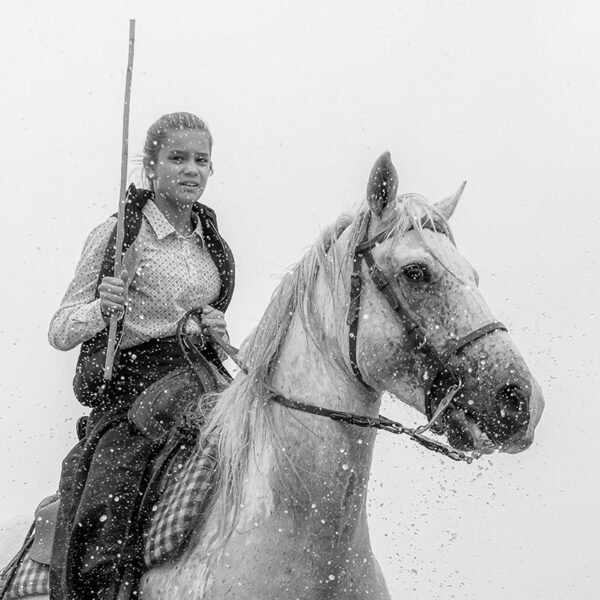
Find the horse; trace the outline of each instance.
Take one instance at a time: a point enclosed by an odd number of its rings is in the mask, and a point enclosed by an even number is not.
[[[390,596],[382,571],[371,549],[366,511],[368,483],[377,429],[409,434],[430,449],[466,461],[493,452],[519,453],[530,447],[545,404],[540,388],[504,326],[495,320],[479,290],[477,272],[458,251],[448,224],[464,188],[434,205],[418,194],[398,194],[398,175],[388,152],[375,161],[368,182],[366,200],[356,213],[342,215],[320,237],[279,284],[262,319],[241,348],[244,368],[219,396],[197,443],[217,440],[218,474],[212,499],[181,556],[142,574],[138,595],[144,600],[188,599],[335,600],[388,600]],[[426,415],[428,424],[414,431],[378,415],[384,392]],[[426,428],[446,436],[450,447],[424,435]]]
[[[388,588],[370,545],[366,511],[367,491],[376,429],[300,409],[301,405],[358,415],[377,422],[382,393],[387,392],[429,417],[435,412],[435,388],[443,388],[449,371],[461,379],[460,391],[453,396],[438,424],[454,448],[463,451],[516,453],[529,448],[543,409],[542,392],[504,327],[496,323],[478,288],[477,272],[457,251],[448,223],[464,189],[433,206],[416,194],[397,195],[398,175],[388,152],[377,160],[369,177],[366,205],[353,216],[342,216],[313,246],[278,286],[263,318],[242,349],[247,368],[220,397],[202,435],[219,441],[219,481],[212,505],[181,558],[144,574],[139,587],[143,600],[198,598],[214,600],[273,599],[390,599]],[[388,291],[401,300],[403,314],[387,298]],[[274,397],[292,399],[293,405],[277,402]],[[443,357],[440,366],[432,356]]]

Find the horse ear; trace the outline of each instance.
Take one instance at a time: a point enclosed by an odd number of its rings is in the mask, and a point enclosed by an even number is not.
[[[387,206],[395,199],[398,185],[398,178],[396,170],[391,159],[390,153],[386,151],[376,161],[370,173],[367,190],[367,200],[372,211],[377,217],[381,217]]]
[[[447,197],[434,205],[434,208],[448,221],[452,215],[461,197],[467,182],[465,180],[453,195]]]

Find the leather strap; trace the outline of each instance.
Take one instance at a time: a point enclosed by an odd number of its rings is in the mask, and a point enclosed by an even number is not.
[[[275,389],[271,387],[270,399],[288,408],[332,419],[332,420],[362,427],[366,427],[384,430],[396,434],[405,434],[415,441],[428,449],[442,454],[454,460],[470,463],[479,456],[477,452],[470,455],[425,437],[423,433],[434,426],[436,420],[451,401],[460,386],[460,381],[458,387],[449,391],[449,396],[443,400],[435,416],[427,425],[414,429],[405,427],[400,423],[381,415],[374,417],[343,411],[329,409],[308,403],[300,402],[283,396]],[[243,372],[248,374],[248,370],[241,360],[237,349],[221,340],[220,336],[212,334],[212,336],[236,364],[240,365]]]
[[[363,258],[361,254],[355,254],[353,262],[353,268],[351,276],[350,299],[350,304],[347,319],[347,323],[349,326],[349,360],[352,371],[357,380],[366,386],[359,368],[357,360],[357,344],[359,320],[361,294],[362,292],[362,279],[361,270]]]
[[[326,417],[336,421],[360,427],[380,429],[396,434],[405,434],[415,441],[429,450],[440,453],[456,461],[464,461],[469,464],[481,455],[475,452],[471,455],[426,437],[421,432],[432,426],[431,422],[426,428],[413,429],[405,427],[400,423],[392,420],[382,415],[371,417],[348,412],[328,409],[311,404],[296,401],[275,393],[270,398],[285,407],[320,416]]]
[[[485,325],[459,339],[441,355],[428,340],[425,332],[407,307],[407,303],[396,292],[385,275],[378,266],[370,250],[386,239],[390,232],[384,231],[370,239],[365,239],[368,235],[370,212],[366,214],[361,224],[363,240],[355,246],[351,279],[350,302],[347,318],[349,329],[349,359],[351,368],[357,380],[368,387],[363,378],[358,365],[357,347],[359,318],[361,305],[362,283],[362,260],[366,263],[370,277],[376,287],[386,300],[402,324],[415,350],[425,355],[431,363],[436,373],[430,379],[430,385],[426,392],[426,415],[430,421],[440,399],[447,395],[449,389],[458,385],[460,378],[449,362],[453,356],[478,339],[498,330],[507,331],[506,327],[501,322],[493,322]],[[434,382],[441,383],[443,379],[443,386],[434,387]]]
[[[411,340],[415,351],[419,351],[426,355],[433,364],[437,370],[445,369],[446,365],[434,347],[429,343],[425,334],[422,328],[416,321],[399,298],[391,286],[389,280],[379,268],[374,259],[370,250],[367,250],[364,255],[365,262],[368,266],[371,277],[375,285],[385,298],[392,309],[402,323],[408,336]]]
[[[481,327],[460,339],[441,356],[441,360],[445,363],[449,361],[451,357],[459,352],[467,346],[478,339],[487,335],[495,331],[508,331],[505,325],[500,322],[493,322]]]
[[[382,417],[369,417],[348,412],[329,409],[308,403],[300,402],[285,397],[279,394],[272,394],[271,399],[288,408],[316,415],[330,418],[334,420],[341,421],[351,424],[364,427],[373,427],[378,428]]]

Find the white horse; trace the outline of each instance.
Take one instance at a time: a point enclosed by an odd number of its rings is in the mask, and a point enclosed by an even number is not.
[[[414,336],[370,277],[373,270],[359,258],[362,283],[358,309],[359,327],[353,342],[347,321],[352,291],[351,278],[357,245],[366,240],[381,240],[372,249],[372,257],[393,291],[414,318],[434,352],[445,358],[464,383],[443,416],[442,425],[455,448],[517,452],[529,447],[543,408],[542,393],[506,331],[496,326],[483,331],[494,320],[477,287],[477,274],[455,247],[447,224],[462,191],[433,208],[415,194],[396,197],[397,174],[387,153],[376,162],[368,184],[368,206],[353,218],[342,218],[331,231],[323,236],[280,284],[260,324],[244,348],[250,372],[240,375],[221,397],[203,435],[218,437],[221,460],[220,484],[203,526],[199,527],[182,558],[145,574],[140,585],[143,600],[174,599],[246,600],[389,599],[388,589],[370,545],[366,513],[367,489],[376,431],[287,407],[270,399],[274,387],[282,396],[306,404],[377,418],[382,392],[388,392],[424,413],[432,414],[426,393],[435,374],[435,361],[426,353],[414,348]],[[356,359],[353,368],[351,354],[354,343]]]
[[[242,350],[247,367],[221,395],[202,435],[218,440],[220,467],[218,486],[210,506],[183,554],[176,560],[145,573],[139,585],[142,600],[210,600],[385,600],[390,598],[382,572],[371,550],[366,512],[368,480],[377,429],[347,423],[339,413],[355,413],[354,422],[376,425],[382,393],[387,392],[431,418],[457,451],[520,452],[530,445],[544,406],[540,389],[504,327],[494,320],[477,287],[477,273],[458,252],[447,224],[462,191],[432,207],[420,195],[396,195],[398,177],[387,152],[374,164],[368,186],[367,203],[354,217],[344,216],[319,239],[276,290],[267,311]]]

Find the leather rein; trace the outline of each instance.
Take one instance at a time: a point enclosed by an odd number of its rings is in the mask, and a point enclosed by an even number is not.
[[[495,331],[507,331],[506,327],[500,322],[492,322],[477,329],[454,342],[448,349],[441,353],[429,342],[425,331],[395,291],[388,279],[378,266],[371,251],[388,237],[390,231],[385,231],[372,238],[368,239],[369,212],[367,212],[361,225],[364,230],[362,241],[357,244],[353,253],[353,268],[351,276],[350,304],[347,317],[349,329],[349,360],[352,371],[357,380],[367,387],[358,365],[357,350],[358,330],[363,282],[363,260],[366,265],[368,274],[375,286],[384,297],[403,326],[414,350],[423,354],[434,369],[435,376],[431,377],[425,396],[427,424],[416,428],[409,428],[382,415],[371,417],[354,413],[330,409],[286,398],[273,388],[271,399],[286,407],[356,426],[379,429],[396,434],[404,434],[429,450],[440,453],[454,460],[470,463],[482,455],[478,452],[467,453],[422,435],[428,430],[442,432],[438,421],[463,386],[460,375],[449,363],[452,357],[477,340]],[[238,350],[216,335],[210,336],[247,375],[248,370],[240,359]]]

